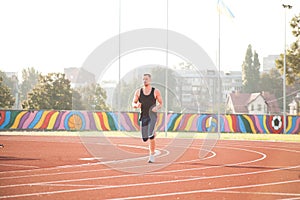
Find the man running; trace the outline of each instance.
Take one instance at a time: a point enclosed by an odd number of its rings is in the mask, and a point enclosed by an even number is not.
[[[142,138],[145,143],[148,139],[150,140],[149,145],[149,158],[148,162],[152,164],[155,160],[154,161],[155,147],[155,136],[156,134],[154,129],[156,124],[157,116],[157,111],[162,107],[163,101],[162,103],[162,98],[159,90],[151,86],[151,75],[149,74],[144,74],[143,77],[143,82],[144,86],[140,89],[137,89],[134,95],[132,106],[135,108],[141,108],[141,113],[140,117],[141,125]]]

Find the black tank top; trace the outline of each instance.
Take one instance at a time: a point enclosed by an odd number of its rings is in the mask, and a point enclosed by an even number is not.
[[[150,108],[154,106],[155,104],[156,106],[156,101],[154,93],[155,88],[153,86],[151,92],[149,95],[145,95],[143,92],[143,90],[141,87],[139,101],[142,104],[141,109],[141,117],[149,117],[149,114]]]

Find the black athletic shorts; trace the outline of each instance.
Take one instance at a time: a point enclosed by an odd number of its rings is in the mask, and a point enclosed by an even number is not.
[[[141,128],[142,138],[145,143],[148,139],[154,139],[155,135],[155,127],[157,119],[157,113],[153,112],[151,112],[150,111],[149,116],[145,116],[141,117]]]

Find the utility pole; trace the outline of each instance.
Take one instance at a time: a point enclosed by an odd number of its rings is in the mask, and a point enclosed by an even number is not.
[[[283,133],[286,133],[286,10],[292,8],[292,6],[287,4],[282,4],[282,5],[284,9],[284,64],[283,81]]]

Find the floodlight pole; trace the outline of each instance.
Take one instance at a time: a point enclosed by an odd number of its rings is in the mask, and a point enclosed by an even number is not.
[[[284,52],[283,71],[283,133],[286,133],[286,10],[292,8],[292,6],[287,4],[282,4],[282,5],[284,9]]]
[[[168,127],[167,128],[168,123],[167,118],[168,120],[168,66],[169,62],[168,64],[169,44],[169,2],[170,1],[166,0],[166,61],[165,78],[165,98],[164,107],[165,105],[164,121],[165,137],[167,137]]]

